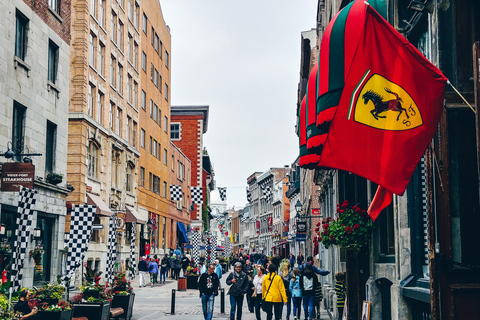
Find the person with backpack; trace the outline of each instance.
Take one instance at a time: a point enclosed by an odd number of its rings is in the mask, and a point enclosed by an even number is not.
[[[151,287],[154,287],[154,284],[157,283],[158,271],[158,265],[154,258],[152,257],[149,264],[148,268],[150,276]]]
[[[315,294],[315,289],[318,285],[319,282],[317,276],[313,271],[312,265],[308,264],[305,267],[304,271],[300,278],[300,287],[302,291],[302,295],[304,311],[306,319],[313,319],[313,314]]]
[[[307,264],[311,265],[314,272],[314,273],[318,274],[322,276],[326,276],[326,275],[330,274],[330,271],[325,270],[321,270],[314,265],[314,259],[312,256],[308,256],[305,262],[301,264],[299,264],[299,269],[302,274]]]
[[[230,273],[226,280],[226,284],[231,286],[228,291],[230,298],[231,311],[230,312],[230,320],[235,320],[235,313],[237,316],[237,320],[242,320],[242,311],[244,296],[247,290],[248,283],[249,281],[247,276],[242,270],[242,262],[236,262],[234,267],[234,271]]]
[[[289,288],[289,284],[292,277],[292,273],[290,270],[290,265],[288,259],[284,259],[283,261],[282,259],[281,269],[279,273],[282,277],[286,291],[287,299],[286,308],[287,306],[286,315],[286,320],[289,320],[291,312],[291,294]],[[283,318],[283,307],[282,309],[281,316],[279,317]]]
[[[160,264],[160,283],[162,283],[162,278],[163,280],[163,284],[165,284],[166,276],[168,273],[168,260],[167,256],[164,256],[161,261]]]
[[[289,285],[289,290],[291,294],[293,302],[293,312],[294,320],[300,320],[301,308],[302,297],[302,293],[300,285],[300,272],[298,268],[293,269],[293,275]]]
[[[269,275],[264,277],[262,285],[262,297],[265,305],[264,310],[267,314],[267,320],[272,320],[273,312],[275,315],[275,320],[280,320],[282,308],[284,304],[286,304],[288,299],[286,293],[284,283],[282,278],[276,274],[277,268],[274,264],[269,264]]]

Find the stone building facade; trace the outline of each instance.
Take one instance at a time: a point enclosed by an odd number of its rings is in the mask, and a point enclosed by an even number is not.
[[[40,238],[30,237],[27,252],[37,247],[42,247],[45,251],[39,264],[35,265],[33,260],[26,257],[24,263],[22,286],[28,287],[55,280],[62,270],[65,218],[67,212],[66,198],[70,191],[67,187],[65,179],[67,168],[67,145],[68,127],[64,120],[68,117],[70,54],[70,1],[46,1],[39,3],[14,0],[0,3],[0,24],[3,31],[0,36],[2,52],[0,59],[2,67],[0,71],[0,114],[2,118],[2,125],[0,131],[0,146],[3,155],[0,159],[1,164],[7,163],[16,166],[23,162],[33,164],[35,168],[34,177],[34,189],[38,191],[31,229],[38,228],[41,232]],[[13,244],[18,198],[18,192],[1,191],[0,196],[0,222],[6,230],[0,241]],[[9,254],[0,264],[2,271],[11,263]],[[61,174],[61,181],[53,181],[51,174]],[[4,157],[7,150],[15,152],[13,157]],[[30,156],[26,154],[38,154]]]

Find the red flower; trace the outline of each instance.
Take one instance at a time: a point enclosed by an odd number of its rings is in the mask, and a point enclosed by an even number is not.
[[[324,230],[323,233],[323,235],[327,235],[328,234],[328,230]]]
[[[319,221],[316,225],[318,228],[320,226],[320,222]]]
[[[349,234],[353,231],[352,227],[349,226],[345,228],[345,232]]]
[[[319,241],[322,241],[322,237],[319,237]]]
[[[333,235],[330,235],[330,240],[333,241],[335,240],[333,239],[335,239]]]
[[[361,226],[359,224],[355,224],[354,227],[354,229],[357,229]]]

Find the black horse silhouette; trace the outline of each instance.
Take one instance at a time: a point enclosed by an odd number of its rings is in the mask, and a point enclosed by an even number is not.
[[[379,120],[379,118],[387,118],[378,114],[389,110],[399,112],[396,120],[398,121],[403,111],[409,120],[409,116],[406,109],[401,106],[403,101],[401,97],[399,97],[397,93],[393,92],[388,88],[384,88],[385,91],[395,96],[395,99],[390,100],[386,101],[381,101],[385,98],[373,90],[369,90],[361,96],[363,97],[365,106],[370,100],[374,105],[374,109],[371,110],[371,113],[376,120]]]

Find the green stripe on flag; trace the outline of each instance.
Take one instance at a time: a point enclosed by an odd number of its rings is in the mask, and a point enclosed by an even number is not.
[[[317,99],[317,107],[316,109],[317,115],[321,112],[332,107],[338,106],[342,93],[343,89],[343,87],[327,93],[323,95]]]
[[[359,83],[358,84],[352,94],[351,99],[348,115],[347,119],[350,120],[351,116],[351,113],[353,109],[353,105],[355,101],[355,97],[358,91],[362,86],[367,77],[370,72],[370,70],[367,70],[366,72]]]

